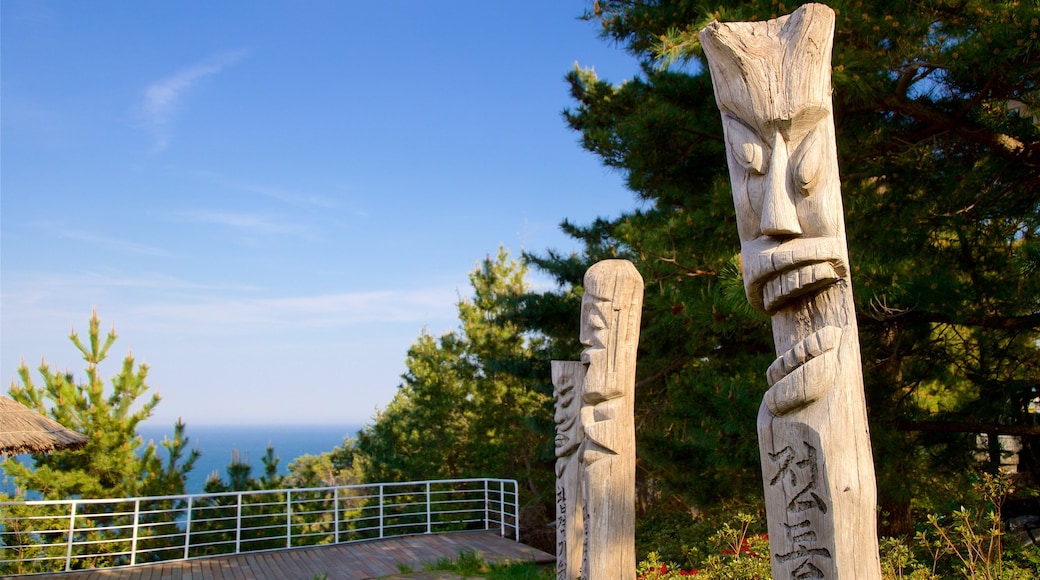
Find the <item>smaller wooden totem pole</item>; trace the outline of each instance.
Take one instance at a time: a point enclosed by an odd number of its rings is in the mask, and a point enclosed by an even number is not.
[[[559,580],[572,580],[580,576],[584,580],[634,580],[636,566],[634,540],[635,508],[635,456],[634,403],[635,371],[643,292],[643,280],[633,265],[626,260],[605,260],[594,265],[586,272],[580,320],[580,340],[585,347],[580,362],[551,362],[556,396],[557,502],[557,571]],[[578,467],[579,488],[575,489],[569,470]],[[577,446],[578,464],[570,457]],[[577,530],[581,531],[581,544],[575,544]],[[574,497],[580,497],[580,511],[574,504]]]
[[[876,488],[864,399],[858,335],[849,270],[832,111],[830,73],[834,12],[824,5],[806,4],[790,15],[764,22],[712,23],[700,33],[724,127],[747,297],[753,307],[771,316],[777,359],[765,372],[769,386],[757,419],[774,578],[880,579],[876,525]]]
[[[580,419],[581,404],[581,392],[584,383],[585,365],[579,361],[551,361],[552,382],[554,386],[556,435],[555,440],[556,470],[557,580],[573,580],[580,577],[584,537],[584,529],[581,505],[581,468],[578,451],[583,438],[583,432]]]

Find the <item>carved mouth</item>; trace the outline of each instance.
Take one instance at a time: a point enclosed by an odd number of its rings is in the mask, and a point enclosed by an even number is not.
[[[833,283],[840,279],[833,265],[829,262],[817,262],[805,265],[800,265],[780,273],[775,277],[767,281],[762,287],[762,298],[763,306],[766,311],[773,312],[794,300]]]
[[[580,358],[580,362],[586,365],[590,365],[594,356],[596,356],[597,352],[606,350],[603,346],[597,345],[588,345],[581,353]]]
[[[840,343],[842,332],[840,327],[828,326],[799,342],[775,360],[767,370],[767,378],[771,386],[767,392],[764,400],[770,411],[775,415],[782,415],[807,405],[820,398],[832,382],[838,368],[837,348]]]
[[[799,298],[817,291],[840,280],[847,272],[845,253],[843,245],[838,238],[800,238],[779,243],[771,238],[759,238],[742,245],[742,255],[746,294],[752,306],[767,313],[771,314]]]

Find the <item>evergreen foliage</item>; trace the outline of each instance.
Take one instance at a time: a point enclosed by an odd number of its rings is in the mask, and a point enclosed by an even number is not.
[[[889,533],[909,533],[911,499],[924,507],[963,482],[974,455],[974,432],[1014,432],[1024,435],[1023,469],[1040,482],[1040,429],[1027,409],[1040,383],[1040,49],[1040,7],[1035,2],[962,0],[829,1],[837,13],[833,80],[839,159],[879,489]],[[565,221],[562,228],[587,246],[580,255],[527,255],[530,263],[555,277],[562,287],[524,298],[523,325],[553,338],[553,351],[577,352],[575,333],[552,322],[562,312],[576,313],[581,271],[599,259],[617,256],[633,260],[646,281],[636,404],[640,473],[646,506],[677,505],[694,508],[761,494],[755,425],[758,404],[767,386],[763,371],[774,356],[769,320],[746,307],[739,269],[739,252],[720,119],[696,33],[710,20],[763,20],[791,12],[799,5],[762,0],[736,2],[601,0],[585,16],[600,25],[604,37],[628,51],[644,65],[640,76],[617,85],[598,78],[591,69],[576,68],[567,76],[575,105],[564,114],[568,125],[580,134],[583,146],[621,174],[643,203],[617,218],[580,226]]]
[[[285,480],[286,487],[297,488],[327,487],[353,485],[363,483],[362,477],[356,468],[354,460],[356,440],[351,437],[345,437],[342,444],[330,451],[317,455],[302,455],[292,460],[288,466],[288,475]]]
[[[269,444],[262,459],[263,473],[259,478],[254,477],[252,464],[246,459],[242,458],[239,450],[233,449],[231,462],[225,467],[226,481],[214,472],[209,476],[204,486],[204,493],[218,493],[238,491],[267,490],[275,490],[285,488],[285,477],[278,474],[279,457],[275,455],[274,446]]]

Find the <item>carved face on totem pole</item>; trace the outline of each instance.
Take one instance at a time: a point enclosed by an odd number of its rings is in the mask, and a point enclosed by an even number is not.
[[[642,279],[632,264],[623,260],[606,260],[596,264],[588,270],[584,279],[585,291],[582,301],[581,310],[580,342],[586,347],[581,354],[581,361],[588,367],[582,398],[588,403],[595,403],[624,396],[634,380],[635,354],[642,296]]]
[[[709,61],[717,102],[721,110],[741,248],[745,288],[750,305],[772,316],[779,357],[767,371],[770,387],[764,402],[771,413],[778,416],[806,406],[822,396],[840,369],[838,349],[844,337],[843,324],[828,316],[811,324],[776,321],[798,315],[808,317],[807,302],[849,275],[831,101],[830,67],[834,12],[822,5],[806,4],[791,15],[764,22],[742,23],[713,23],[701,32],[702,45]]]
[[[824,12],[801,11],[769,22],[767,31],[748,32],[765,23],[728,23],[702,32],[702,45],[711,62],[716,96],[722,115],[742,255],[746,294],[752,306],[770,315],[846,276],[848,264],[836,154],[831,100],[830,69],[833,14],[828,21]],[[780,74],[783,69],[797,74]]]
[[[572,362],[553,361],[551,365],[554,393],[555,407],[554,420],[556,424],[555,453],[556,457],[565,457],[575,452],[582,439],[581,425],[579,420],[581,404],[580,394],[582,389],[581,385],[584,369],[579,367],[581,371],[571,367],[577,367],[580,363]]]

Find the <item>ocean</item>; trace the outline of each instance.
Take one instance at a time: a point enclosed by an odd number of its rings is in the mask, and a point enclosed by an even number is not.
[[[262,459],[269,443],[273,445],[276,457],[280,458],[278,466],[280,474],[287,475],[289,463],[297,457],[304,455],[318,455],[325,453],[342,444],[344,437],[354,437],[362,425],[233,425],[220,426],[188,424],[185,431],[189,449],[197,447],[201,454],[193,469],[187,476],[186,493],[202,493],[205,482],[209,475],[216,472],[226,481],[226,467],[230,464],[233,450],[239,450],[241,459],[251,465],[253,478],[263,475]],[[167,454],[160,444],[164,437],[173,437],[173,424],[168,426],[154,425],[139,426],[138,431],[145,443],[152,439],[159,447],[159,456],[165,460]]]

